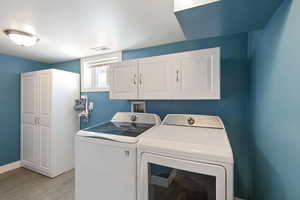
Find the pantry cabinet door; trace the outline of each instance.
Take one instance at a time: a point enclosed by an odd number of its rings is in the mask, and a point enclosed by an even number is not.
[[[177,91],[177,87],[179,80],[179,75],[180,63],[175,61],[171,59],[167,56],[163,56],[159,57],[156,57],[139,60],[139,99],[170,99],[174,98],[175,92]]]
[[[181,55],[180,58],[181,65],[180,76],[181,80],[180,85],[180,89],[181,91],[178,97],[180,99],[220,99],[220,48],[209,49],[189,52]]]
[[[138,97],[138,64],[137,60],[134,60],[130,61],[126,61],[118,63],[115,63],[110,66],[110,99],[137,99]]]
[[[38,128],[38,148],[39,146],[38,155],[39,159],[38,160],[39,165],[39,169],[46,172],[50,170],[51,158],[51,132],[50,128],[51,112],[50,113],[51,107],[51,72],[49,71],[40,71],[42,72],[38,72],[38,111],[39,115],[38,124],[37,130]]]
[[[31,167],[35,167],[37,164],[37,160],[38,156],[36,153],[38,148],[37,143],[38,139],[37,138],[37,130],[36,126],[37,122],[37,84],[37,73],[33,72],[34,73],[25,73],[21,75],[21,158],[22,164]]]

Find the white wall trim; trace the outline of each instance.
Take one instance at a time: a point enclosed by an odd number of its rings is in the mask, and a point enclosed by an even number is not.
[[[0,174],[4,173],[11,170],[16,169],[21,167],[21,161],[18,161],[4,165],[0,166]]]

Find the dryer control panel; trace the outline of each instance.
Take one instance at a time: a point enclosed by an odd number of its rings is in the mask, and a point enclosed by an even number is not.
[[[161,124],[168,125],[183,126],[196,127],[209,128],[224,129],[224,126],[222,121],[218,116],[200,115],[179,114],[170,114],[166,116]]]

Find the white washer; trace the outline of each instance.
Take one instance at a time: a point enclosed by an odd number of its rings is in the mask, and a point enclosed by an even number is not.
[[[115,200],[136,200],[136,179],[137,181],[136,162],[136,152],[137,142],[144,132],[150,130],[161,123],[159,116],[153,114],[137,113],[116,113],[110,122],[105,123],[94,126],[78,132],[75,144],[75,200],[96,200],[100,199]]]
[[[233,156],[231,146],[225,128],[220,118],[215,116],[195,115],[167,115],[161,125],[156,128],[149,131],[141,137],[138,143],[138,200],[192,200],[233,200]]]

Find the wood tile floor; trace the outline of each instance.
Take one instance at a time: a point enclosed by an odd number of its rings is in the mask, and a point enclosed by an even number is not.
[[[0,175],[0,200],[74,200],[74,171],[67,172],[53,179],[46,177],[23,168],[19,168]]]

